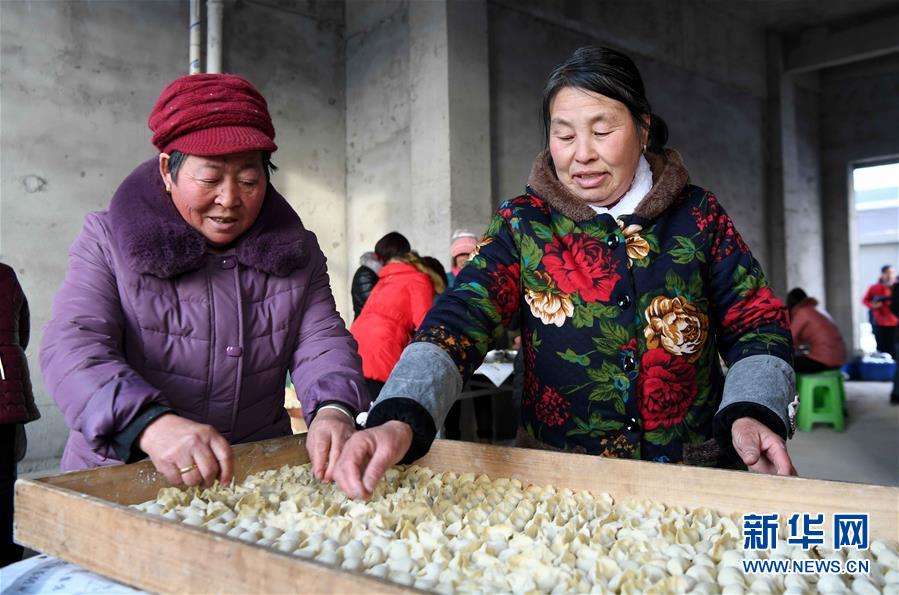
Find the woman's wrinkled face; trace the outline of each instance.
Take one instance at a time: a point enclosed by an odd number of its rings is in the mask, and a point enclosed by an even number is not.
[[[557,92],[550,105],[549,147],[558,179],[575,196],[594,206],[610,206],[619,200],[631,186],[647,134],[644,129],[638,129],[625,104],[594,92],[578,88],[566,87]]]
[[[261,152],[255,151],[219,156],[206,157],[191,155],[187,156],[177,173],[177,180],[172,179],[168,164],[169,156],[164,153],[160,155],[160,172],[167,186],[171,188],[171,196],[175,207],[188,224],[204,236],[210,245],[221,248],[232,243],[252,226],[261,210],[267,184]]]

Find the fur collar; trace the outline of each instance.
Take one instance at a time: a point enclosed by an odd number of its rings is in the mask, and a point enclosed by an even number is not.
[[[688,173],[678,152],[669,148],[660,153],[645,153],[653,174],[653,185],[651,190],[640,202],[633,213],[639,217],[650,220],[657,217],[673,204],[688,182]],[[568,191],[557,178],[549,151],[548,148],[539,154],[535,160],[528,181],[529,187],[554,208],[569,218],[577,222],[584,222],[596,218],[596,212],[588,205]]]
[[[181,217],[166,192],[158,170],[158,158],[153,158],[137,167],[122,183],[114,194],[109,209],[113,240],[133,270],[141,274],[149,274],[162,278],[169,278],[203,267],[208,251],[205,238]],[[269,183],[262,208],[253,226],[238,239],[233,248],[237,260],[242,264],[276,276],[286,276],[306,263],[307,256],[304,244],[305,230],[298,216],[283,197]]]

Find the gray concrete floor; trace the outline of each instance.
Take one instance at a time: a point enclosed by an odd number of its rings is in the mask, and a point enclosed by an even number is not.
[[[849,415],[844,432],[835,432],[830,426],[819,424],[814,426],[811,432],[797,432],[787,446],[799,475],[803,477],[895,486],[899,486],[899,406],[889,404],[889,398],[892,382],[873,382],[847,381],[845,385],[847,406]]]

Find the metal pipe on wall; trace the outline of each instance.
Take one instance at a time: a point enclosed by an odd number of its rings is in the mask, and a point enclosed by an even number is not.
[[[222,39],[223,17],[223,0],[207,0],[207,38],[206,61],[206,73],[221,73],[222,69]]]
[[[201,14],[201,0],[189,0],[190,11],[189,28],[189,74],[197,74],[201,72],[201,29],[202,25]]]

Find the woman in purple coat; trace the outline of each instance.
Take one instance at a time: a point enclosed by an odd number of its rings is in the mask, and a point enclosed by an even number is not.
[[[158,156],[138,166],[120,185],[106,211],[89,214],[70,252],[66,278],[54,302],[53,316],[44,333],[40,358],[46,386],[60,407],[71,430],[62,461],[63,471],[133,461],[147,455],[172,485],[210,485],[214,480],[231,481],[233,465],[230,445],[290,434],[290,420],[283,406],[285,376],[290,371],[309,426],[307,445],[316,477],[328,482],[343,444],[355,429],[355,415],[370,405],[355,344],[335,307],[323,254],[314,236],[269,181],[275,133],[265,100],[249,82],[234,75],[187,75],[166,86],[148,118]]]

